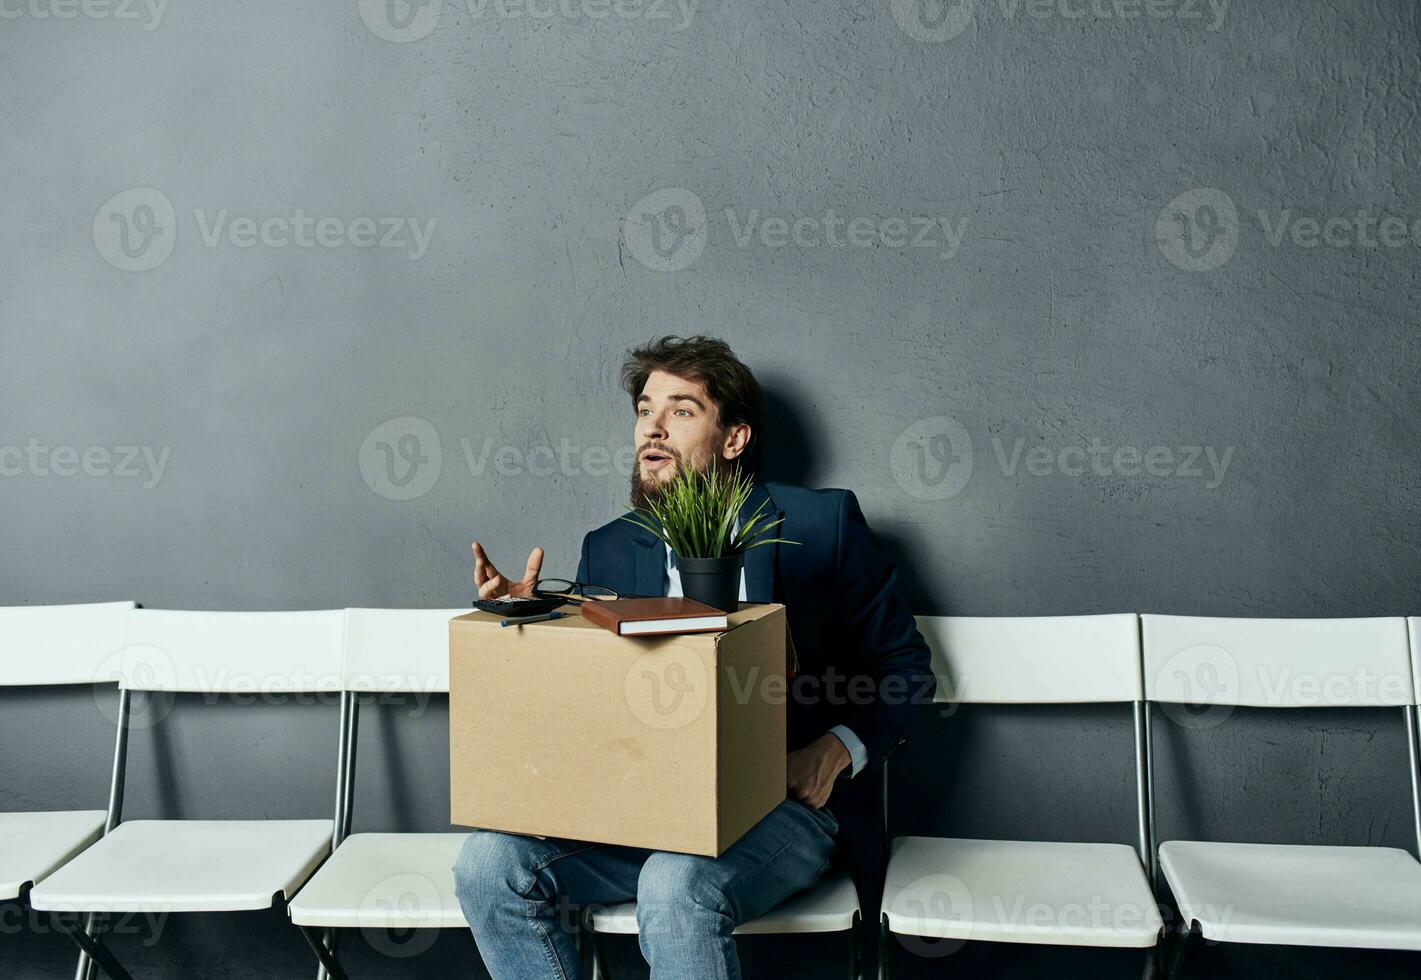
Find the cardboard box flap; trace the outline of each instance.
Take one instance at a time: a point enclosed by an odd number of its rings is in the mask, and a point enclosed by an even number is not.
[[[475,610],[450,621],[453,628],[481,628],[564,631],[574,633],[588,631],[595,635],[611,635],[609,631],[581,616],[576,606],[568,605],[560,608],[568,614],[559,619],[536,622],[517,627],[499,627],[502,616]],[[728,630],[698,634],[711,637],[725,634],[744,624],[765,617],[784,606],[774,603],[742,603],[740,609],[728,614]],[[651,640],[656,636],[643,637],[624,637],[624,639]],[[669,636],[692,634],[663,634]]]

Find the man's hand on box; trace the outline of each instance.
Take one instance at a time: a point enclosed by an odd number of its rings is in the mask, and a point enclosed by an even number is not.
[[[843,743],[833,733],[826,733],[803,748],[787,753],[787,777],[788,789],[792,796],[817,809],[827,803],[838,775],[851,764],[851,757]]]
[[[520,597],[531,597],[540,574],[545,551],[540,547],[536,547],[531,551],[522,579],[510,582],[493,564],[476,540],[472,545],[475,563],[475,580],[480,600],[509,596]]]

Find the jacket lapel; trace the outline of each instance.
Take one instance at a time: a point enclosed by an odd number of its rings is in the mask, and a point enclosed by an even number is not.
[[[666,546],[650,532],[638,526],[631,526],[634,537],[634,594],[640,596],[665,597],[669,588],[669,581],[666,570]]]
[[[774,601],[776,571],[779,543],[771,543],[752,548],[745,553],[744,564],[747,601],[753,603],[766,603]],[[739,515],[742,528],[763,504],[756,526],[756,531],[782,518],[784,514],[776,506],[768,491],[762,483],[756,482],[741,509]],[[771,529],[769,537],[781,537],[782,524]]]

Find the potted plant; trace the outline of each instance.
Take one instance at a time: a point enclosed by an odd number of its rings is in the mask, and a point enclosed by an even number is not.
[[[713,466],[704,472],[683,466],[647,507],[635,510],[645,518],[621,517],[651,532],[673,551],[685,596],[729,613],[738,610],[739,584],[745,553],[755,547],[776,542],[792,544],[800,543],[766,536],[783,518],[762,525],[764,502],[738,529],[733,525],[753,486],[751,478],[741,469],[726,470]]]

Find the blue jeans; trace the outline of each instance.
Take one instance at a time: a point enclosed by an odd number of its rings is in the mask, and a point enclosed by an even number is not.
[[[838,821],[827,808],[816,809],[789,798],[764,817],[718,858],[556,838],[546,839],[479,829],[469,835],[453,867],[456,892],[487,969],[494,980],[579,980],[583,974],[573,935],[584,908],[636,899],[640,949],[651,969],[652,980],[737,980],[741,977],[732,929],[762,914],[789,896],[814,884],[829,867],[837,846]]]

